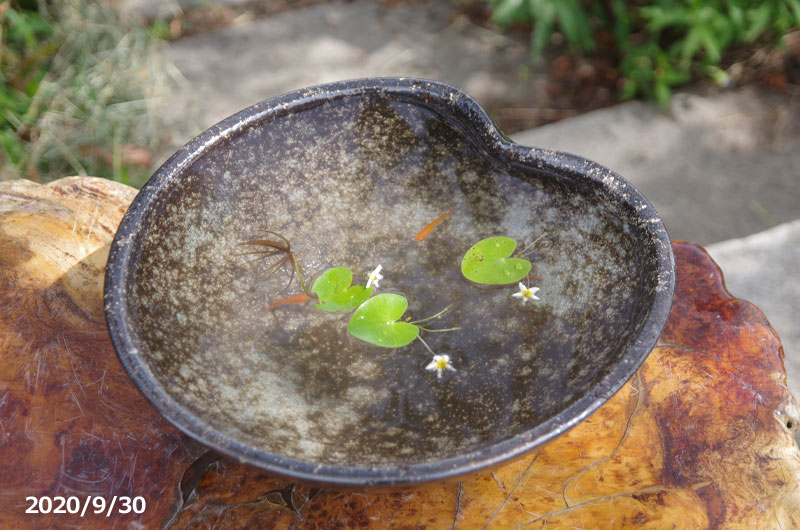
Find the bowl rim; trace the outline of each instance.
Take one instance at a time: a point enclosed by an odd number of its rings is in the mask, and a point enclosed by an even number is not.
[[[463,91],[445,83],[419,78],[389,78],[381,77],[334,82],[294,91],[255,104],[217,123],[190,141],[163,164],[143,187],[124,215],[110,248],[104,286],[104,308],[112,343],[122,365],[139,390],[166,419],[186,435],[211,449],[241,462],[294,481],[342,488],[399,487],[453,479],[459,476],[494,467],[523,455],[561,435],[597,410],[633,376],[657,342],[670,312],[675,284],[675,266],[671,243],[660,217],[644,196],[621,176],[604,166],[572,154],[516,144],[500,132],[480,105]],[[139,340],[128,311],[130,269],[146,217],[159,194],[188,167],[210,149],[267,120],[306,110],[320,103],[371,92],[395,96],[433,99],[446,103],[451,111],[460,114],[459,124],[464,132],[478,139],[493,158],[589,181],[600,186],[617,201],[628,204],[639,218],[655,249],[658,279],[649,313],[632,345],[592,389],[550,418],[528,430],[472,451],[436,460],[405,465],[375,466],[354,466],[323,464],[289,458],[255,448],[219,430],[185,408],[165,391],[161,383],[152,373],[137,346]]]

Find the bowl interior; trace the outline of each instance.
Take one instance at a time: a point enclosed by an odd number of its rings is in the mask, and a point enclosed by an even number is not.
[[[490,142],[481,128],[489,125],[454,110],[445,93],[364,89],[315,98],[291,97],[206,147],[194,142],[189,162],[153,179],[140,196],[139,218],[128,242],[125,313],[136,358],[137,385],[161,390],[172,401],[167,416],[198,438],[210,432],[218,446],[232,440],[252,453],[281,461],[350,468],[405,467],[479,454],[516,438],[531,439],[564,429],[586,413],[573,406],[583,399],[583,409],[594,406],[602,382],[607,397],[625,381],[607,381],[612,372],[630,375],[643,357],[632,359],[629,354],[650,318],[655,297],[663,287],[652,230],[631,201],[601,178],[589,178],[545,162],[502,141]],[[266,313],[272,302],[302,292],[289,263],[273,267],[284,255],[241,254],[264,247],[241,245],[251,239],[279,239],[267,230],[287,237],[308,286],[328,267],[349,266],[358,284],[380,263],[385,276],[377,292],[400,293],[408,299],[407,316],[416,321],[450,307],[430,328],[461,327],[456,331],[420,334],[434,352],[449,354],[454,371],[426,371],[433,356],[419,339],[402,348],[383,348],[360,341],[346,331],[350,313],[326,313],[307,303],[281,305]],[[498,235],[513,237],[521,249],[543,235],[530,251],[531,277],[522,282],[539,287],[539,300],[524,304],[512,296],[518,285],[484,286],[465,279],[460,270],[461,257],[477,240]],[[451,211],[422,241],[413,238],[436,217]]]

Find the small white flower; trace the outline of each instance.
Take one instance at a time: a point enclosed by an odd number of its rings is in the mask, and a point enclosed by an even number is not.
[[[380,264],[369,274],[367,285],[366,283],[366,288],[370,288],[373,284],[377,289],[379,286],[379,282],[385,277],[381,274],[382,266]]]
[[[438,355],[434,355],[433,360],[426,366],[426,370],[433,371],[437,371],[437,378],[441,378],[444,370],[456,371],[457,370],[450,365],[450,359],[449,355],[445,354]]]
[[[513,294],[512,296],[516,298],[521,298],[523,305],[529,300],[539,300],[535,293],[540,289],[537,287],[533,287],[527,288],[524,284],[520,282],[518,286],[519,286],[519,292]]]

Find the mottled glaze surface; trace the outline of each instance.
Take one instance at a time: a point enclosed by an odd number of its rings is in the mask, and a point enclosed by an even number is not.
[[[671,250],[660,219],[643,197],[618,175],[583,158],[508,144],[473,100],[453,87],[421,80],[380,79],[346,82],[304,90],[261,103],[213,127],[185,147],[154,175],[126,214],[111,251],[106,286],[106,311],[112,337],[124,366],[145,395],[177,426],[215,449],[274,472],[300,479],[340,485],[413,483],[449,477],[520,455],[574,425],[612,395],[633,373],[655,343],[669,311],[674,280]],[[308,279],[334,265],[353,268],[358,284],[379,263],[386,269],[380,292],[397,292],[409,298],[408,316],[419,320],[453,304],[438,327],[461,326],[462,331],[423,335],[436,353],[449,353],[456,369],[439,380],[425,368],[431,356],[419,341],[395,351],[363,343],[346,334],[347,315],[322,313],[309,304],[264,311],[272,301],[301,292],[286,268],[269,277],[270,260],[239,256],[242,241],[263,237],[266,229],[286,235]],[[516,287],[481,287],[461,277],[459,261],[470,245],[487,236],[507,235],[524,245],[546,233],[531,257],[541,300],[523,307],[511,295]],[[450,208],[454,212],[419,243],[412,239],[419,230]]]

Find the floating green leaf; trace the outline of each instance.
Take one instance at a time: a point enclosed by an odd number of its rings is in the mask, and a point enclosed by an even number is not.
[[[518,282],[528,274],[532,266],[528,260],[510,257],[516,247],[516,241],[508,237],[499,236],[487,238],[473,245],[466,253],[461,262],[461,272],[468,279],[480,284],[506,284]]]
[[[317,294],[320,301],[315,307],[328,312],[345,311],[351,311],[360,305],[371,296],[373,289],[360,285],[351,286],[353,274],[350,269],[343,267],[335,267],[327,270],[316,279],[311,289],[312,292]]]
[[[384,293],[369,299],[360,306],[352,316],[348,324],[348,332],[360,340],[376,345],[389,348],[396,348],[404,346],[413,341],[419,335],[419,327],[406,322],[396,322],[406,310],[408,303],[406,298],[400,295],[388,293]]]

